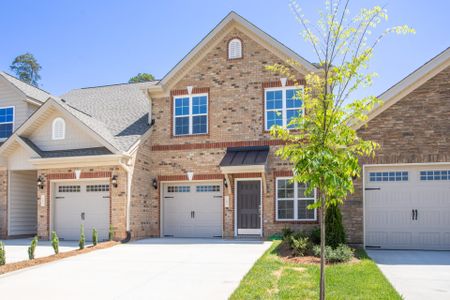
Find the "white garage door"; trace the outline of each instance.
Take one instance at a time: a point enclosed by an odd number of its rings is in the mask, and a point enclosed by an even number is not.
[[[163,235],[177,237],[218,237],[222,236],[222,188],[220,183],[179,183],[175,184],[163,184]]]
[[[366,168],[365,179],[365,241],[367,247],[377,247],[389,249],[450,249],[450,166],[438,165],[428,166],[384,167],[374,167]]]
[[[98,232],[100,241],[108,239],[109,223],[109,218],[110,214],[109,209],[110,202],[109,183],[96,181],[94,182],[83,182],[77,181],[75,182],[67,182],[55,184],[54,199],[54,229],[60,238],[66,240],[79,240],[80,236],[80,227],[82,223],[84,226],[86,240],[92,240],[92,231],[94,227]]]

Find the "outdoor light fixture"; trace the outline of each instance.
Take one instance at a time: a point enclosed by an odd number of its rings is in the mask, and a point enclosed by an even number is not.
[[[37,187],[39,187],[41,189],[45,188],[44,187],[44,178],[41,176],[39,176],[37,182]]]
[[[157,179],[155,177],[152,181],[152,185],[154,188],[155,189],[159,188],[158,187]]]
[[[227,178],[224,178],[223,183],[226,189],[227,187],[228,189],[228,183],[226,179]]]
[[[117,188],[118,184],[117,179],[117,175],[114,175],[111,180],[112,185],[116,188]]]

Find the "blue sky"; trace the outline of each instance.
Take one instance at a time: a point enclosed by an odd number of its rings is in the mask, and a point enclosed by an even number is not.
[[[252,0],[140,1],[134,0],[84,1],[16,0],[2,2],[0,10],[0,24],[3,29],[0,56],[0,69],[9,72],[9,66],[15,56],[27,52],[33,53],[43,68],[41,74],[41,87],[57,96],[74,88],[125,82],[139,72],[150,72],[160,79],[217,24],[232,9],[309,60],[316,61],[311,48],[299,36],[300,29],[288,7],[288,0]],[[359,91],[357,95],[379,94],[450,45],[449,22],[450,0],[437,0],[353,0],[351,10],[355,11],[360,6],[387,5],[389,20],[386,26],[407,24],[416,29],[417,34],[408,36],[390,36],[376,50],[370,70],[379,74],[371,88]],[[307,17],[313,20],[324,3],[319,0],[299,0],[299,4],[303,6]]]

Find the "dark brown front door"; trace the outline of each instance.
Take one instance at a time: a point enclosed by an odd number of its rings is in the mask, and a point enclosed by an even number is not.
[[[237,181],[237,224],[238,234],[261,234],[261,217],[260,213],[261,197],[261,181],[257,180],[247,180],[243,181]]]

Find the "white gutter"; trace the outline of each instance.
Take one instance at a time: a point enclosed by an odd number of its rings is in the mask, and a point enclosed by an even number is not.
[[[131,201],[131,196],[132,176],[132,170],[131,166],[121,160],[120,159],[119,163],[127,173],[127,197],[126,216],[126,225],[127,237],[128,239],[128,234],[132,234],[130,232],[130,221]]]

